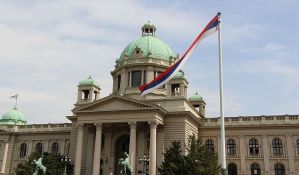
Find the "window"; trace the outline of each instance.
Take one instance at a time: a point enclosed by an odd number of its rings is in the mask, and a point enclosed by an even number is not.
[[[274,167],[275,171],[275,175],[285,175],[285,167],[281,164],[276,164]]]
[[[253,138],[249,140],[249,150],[250,154],[255,155],[259,154],[259,145],[257,140]]]
[[[54,155],[58,155],[59,151],[59,144],[56,142],[55,141],[52,145],[52,154]]]
[[[228,166],[228,175],[237,175],[237,167],[234,163],[230,163]]]
[[[132,76],[132,80],[131,85],[133,87],[137,87],[141,85],[141,76],[142,78],[141,74],[142,74],[140,70],[136,70],[138,71],[133,71],[131,72]]]
[[[254,163],[254,165],[253,163],[250,167],[251,171],[251,175],[261,175],[261,172],[259,164]]]
[[[36,144],[36,152],[42,153],[43,151],[43,144],[39,142],[39,143]]]
[[[118,75],[117,78],[117,90],[119,90],[121,85],[121,75]]]
[[[89,96],[89,90],[83,90],[82,93],[83,93],[83,97],[82,100],[88,100]]]
[[[227,140],[227,154],[230,155],[235,155],[236,153],[236,144],[234,139],[231,139]]]
[[[297,154],[299,154],[299,139],[295,142],[297,142]]]
[[[283,153],[283,147],[281,139],[277,138],[276,138],[272,140],[273,154],[276,155],[282,155]]]
[[[209,139],[207,140],[206,141],[206,146],[208,150],[214,152],[214,141],[210,139]]]
[[[26,156],[27,146],[27,144],[26,143],[22,143],[20,147],[20,152],[19,156],[22,158]]]

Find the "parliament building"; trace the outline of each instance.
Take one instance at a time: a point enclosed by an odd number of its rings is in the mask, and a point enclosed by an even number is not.
[[[163,161],[163,154],[173,141],[181,141],[183,152],[187,151],[189,137],[193,135],[200,137],[208,148],[220,154],[220,118],[210,118],[205,113],[206,103],[199,93],[188,94],[189,81],[185,78],[183,71],[179,71],[168,83],[146,95],[140,96],[139,86],[150,81],[176,62],[179,58],[165,42],[155,36],[156,27],[148,22],[141,29],[141,36],[129,43],[115,62],[115,66],[111,73],[113,84],[112,93],[108,96],[102,96],[100,85],[90,76],[80,81],[77,86],[78,94],[71,116],[66,116],[70,123],[40,124],[27,124],[26,116],[16,107],[3,114],[0,123],[0,174],[14,174],[19,164],[26,161],[31,153],[36,151],[68,156],[73,166],[73,174],[78,175],[118,175],[120,170],[117,164],[120,158],[123,158],[125,152],[129,154],[129,159],[133,175],[141,175],[145,174],[154,175],[159,174],[157,170]],[[299,115],[262,115],[254,116],[225,117],[226,141],[226,158],[228,175],[299,175]]]

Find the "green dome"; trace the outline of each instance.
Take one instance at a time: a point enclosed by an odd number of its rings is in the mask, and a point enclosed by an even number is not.
[[[177,73],[173,78],[173,79],[177,79],[185,77],[184,76],[184,72],[180,70],[178,73],[177,71]]]
[[[99,86],[96,81],[93,80],[91,76],[87,77],[89,78],[84,79],[79,82],[79,85],[94,85]]]
[[[168,45],[168,44],[161,40],[156,37],[155,36],[155,31],[156,29],[154,25],[150,23],[146,23],[142,28],[142,36],[133,41],[125,48],[120,56],[119,61],[123,61],[126,56],[128,59],[132,58],[132,57],[134,53],[138,55],[138,54],[143,53],[142,57],[151,57],[156,59],[169,60],[175,57],[176,57],[176,55]]]
[[[24,114],[19,111],[18,110],[15,106],[14,108],[5,114],[4,114],[0,120],[0,124],[26,124],[27,122],[27,120]]]
[[[197,92],[189,98],[189,101],[201,101],[202,99],[202,98]]]

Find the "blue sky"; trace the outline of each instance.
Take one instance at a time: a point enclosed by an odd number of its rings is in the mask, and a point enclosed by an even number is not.
[[[11,109],[14,104],[8,97],[19,91],[19,109],[27,116],[29,123],[67,122],[64,116],[71,114],[71,110],[76,99],[77,87],[78,82],[90,74],[100,83],[102,96],[110,95],[112,84],[110,72],[114,67],[114,62],[129,42],[141,35],[140,27],[149,20],[157,26],[156,36],[166,41],[175,52],[181,55],[207,23],[218,11],[222,11],[223,23],[223,52],[224,72],[225,116],[265,115],[298,114],[299,100],[299,62],[298,56],[299,25],[297,21],[299,2],[294,0],[260,0],[194,1],[190,0],[186,1],[177,0],[171,1],[140,1],[136,0],[108,1],[73,1],[69,0],[57,1],[48,0],[30,1],[0,1],[0,80],[0,115]],[[207,102],[207,117],[217,117],[219,113],[217,34],[207,38],[200,43],[191,57],[184,67],[185,74],[189,82],[189,95],[198,91]]]

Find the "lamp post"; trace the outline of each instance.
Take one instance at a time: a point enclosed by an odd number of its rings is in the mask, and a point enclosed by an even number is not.
[[[64,171],[63,175],[67,175],[67,163],[72,161],[71,160],[71,159],[66,156],[62,156],[61,158],[61,162],[64,162]]]
[[[139,158],[139,162],[140,164],[143,163],[142,175],[148,175],[148,171],[147,167],[150,160],[145,154],[142,158],[140,156]]]

